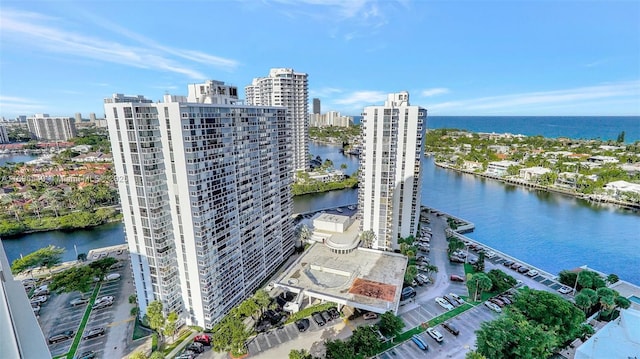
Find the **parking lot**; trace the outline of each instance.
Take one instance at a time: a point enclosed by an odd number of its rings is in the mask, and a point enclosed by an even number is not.
[[[475,332],[480,326],[482,322],[494,320],[498,314],[490,310],[483,305],[479,305],[474,308],[469,310],[450,320],[460,332],[458,336],[453,335],[440,325],[434,327],[443,335],[444,340],[438,343],[425,332],[418,336],[429,346],[427,351],[420,350],[413,341],[409,340],[377,356],[377,358],[386,359],[410,359],[423,357],[452,358],[464,358],[467,352],[474,349],[476,339]]]
[[[76,352],[80,353],[91,350],[96,352],[98,358],[112,357],[113,349],[108,347],[108,341],[125,342],[131,337],[132,330],[125,326],[124,330],[118,329],[114,335],[111,329],[121,321],[130,317],[129,311],[131,306],[128,302],[128,296],[133,293],[127,252],[122,251],[113,251],[113,253],[107,252],[101,258],[109,255],[121,260],[121,267],[110,270],[109,273],[120,273],[120,279],[111,281],[105,281],[101,283],[97,298],[105,296],[114,296],[113,305],[100,309],[92,310],[83,333],[77,333],[88,303],[71,306],[70,301],[81,297],[80,293],[76,292],[59,294],[51,293],[47,302],[41,305],[38,321],[46,340],[56,334],[70,330],[74,332],[74,337],[78,335],[83,336],[92,329],[101,327],[105,329],[105,334],[94,338],[81,340]],[[48,345],[52,356],[62,355],[68,352],[74,340],[73,338]],[[90,298],[95,286],[92,286],[91,291],[82,294],[84,298]],[[125,353],[119,353],[117,357],[121,357]],[[104,351],[109,348],[109,353]]]

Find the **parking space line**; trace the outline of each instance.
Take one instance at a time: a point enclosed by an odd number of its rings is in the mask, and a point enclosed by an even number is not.
[[[108,327],[112,327],[127,323],[132,321],[136,318],[134,317],[132,317],[125,320],[122,320],[117,322],[113,322],[106,325]]]

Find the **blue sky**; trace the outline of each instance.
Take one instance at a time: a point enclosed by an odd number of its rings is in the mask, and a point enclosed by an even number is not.
[[[212,78],[239,86],[241,95],[254,77],[266,76],[272,67],[289,67],[309,74],[310,99],[317,96],[322,102],[322,111],[337,110],[352,116],[360,113],[364,105],[381,104],[388,92],[410,91],[412,104],[427,107],[430,115],[640,115],[640,1],[463,1],[354,0],[130,1],[4,1],[0,2],[0,115],[9,118],[37,113],[71,116],[75,113],[104,115],[102,100],[113,93],[140,94],[157,101],[165,93],[186,94],[186,85]]]

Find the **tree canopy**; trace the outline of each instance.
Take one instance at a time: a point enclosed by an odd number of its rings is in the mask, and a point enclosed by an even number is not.
[[[517,283],[515,278],[506,273],[499,269],[491,269],[486,275],[491,279],[492,283],[491,291],[494,292],[499,293],[503,292],[512,287]]]
[[[392,311],[387,311],[381,315],[379,320],[378,325],[382,334],[386,336],[394,336],[400,333],[404,327],[404,323],[401,317],[395,315]]]
[[[11,267],[12,273],[18,274],[32,268],[40,266],[51,268],[61,262],[62,254],[66,251],[62,248],[51,245],[50,246],[39,249],[27,255],[17,259],[12,262]]]
[[[163,312],[163,304],[159,301],[152,301],[147,307],[146,312],[146,316],[147,316],[150,328],[161,334],[162,329],[165,323],[165,318]]]
[[[51,284],[49,285],[49,289],[56,292],[68,292],[79,291],[82,296],[91,289],[93,282],[93,278],[95,274],[95,270],[93,268],[86,266],[81,266],[79,267],[73,267],[54,275]]]
[[[469,293],[472,294],[473,292],[474,300],[475,301],[479,299],[477,298],[481,298],[482,292],[487,291],[491,289],[493,284],[491,279],[484,273],[475,273],[467,282],[466,284],[469,290]]]

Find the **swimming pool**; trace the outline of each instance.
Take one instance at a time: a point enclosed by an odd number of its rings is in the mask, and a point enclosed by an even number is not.
[[[640,298],[636,296],[632,296],[628,298],[629,300],[638,304],[640,304]]]

